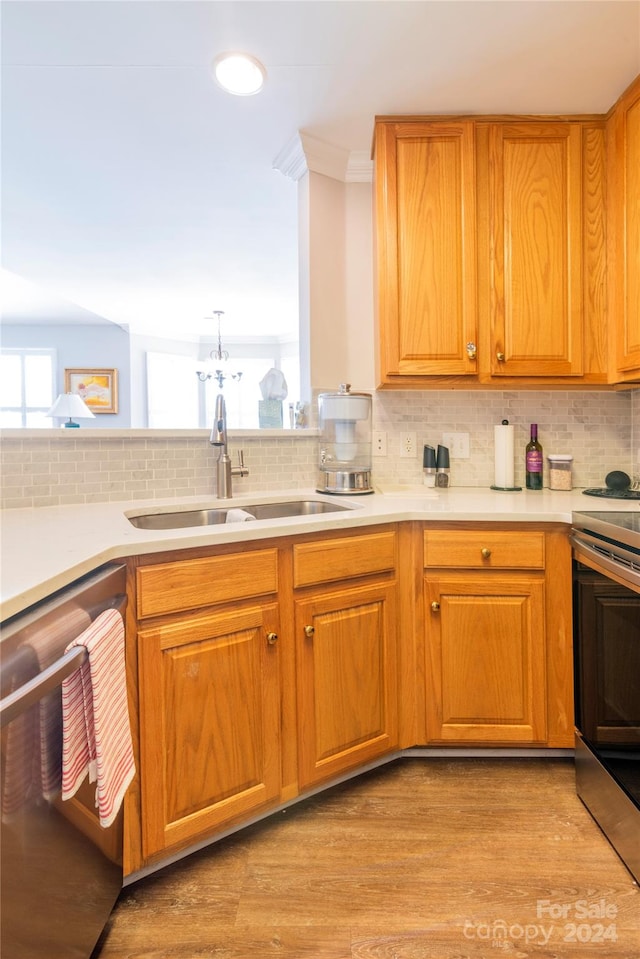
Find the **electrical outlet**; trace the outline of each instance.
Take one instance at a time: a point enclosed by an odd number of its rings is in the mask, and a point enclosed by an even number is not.
[[[470,459],[469,433],[463,432],[453,432],[449,433],[444,433],[442,441],[444,446],[449,448],[451,458],[466,459]]]
[[[400,458],[415,458],[417,449],[417,436],[415,432],[402,432],[400,435]]]
[[[387,434],[383,431],[373,431],[373,451],[374,455],[383,457],[387,456]]]

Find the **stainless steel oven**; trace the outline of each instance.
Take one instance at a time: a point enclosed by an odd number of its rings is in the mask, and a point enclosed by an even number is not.
[[[634,877],[640,881],[640,509],[615,512],[578,512],[573,514],[575,680],[576,690],[576,781],[578,794]]]

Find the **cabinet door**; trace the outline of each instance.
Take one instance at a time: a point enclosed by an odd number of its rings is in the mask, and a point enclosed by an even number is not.
[[[544,580],[517,574],[460,575],[443,578],[429,575],[424,584],[426,630],[427,684],[427,741],[463,743],[543,743],[546,738],[546,670]]]
[[[397,672],[395,586],[386,584],[356,587],[297,601],[295,614],[298,667],[299,775],[301,786],[308,786],[360,765],[394,748],[397,743]]]
[[[184,619],[143,629],[138,634],[140,691],[141,781],[144,856],[149,856],[172,845],[181,846],[227,822],[241,817],[279,796],[279,719],[280,711],[276,605],[266,605]]]
[[[491,240],[491,319],[489,351],[491,376],[582,376],[584,371],[582,295],[582,131],[579,123],[522,123],[491,124],[489,132],[489,209]]]
[[[389,384],[396,376],[465,375],[476,373],[476,242],[474,124],[468,121],[405,122],[378,122],[375,135],[378,302],[381,380]]]
[[[617,381],[640,379],[640,78],[638,78],[617,104],[609,123],[610,195],[610,215],[612,280],[611,284],[612,298],[611,319],[615,323],[616,367],[613,378]]]

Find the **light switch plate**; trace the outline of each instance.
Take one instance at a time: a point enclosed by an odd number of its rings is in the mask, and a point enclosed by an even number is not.
[[[466,459],[470,459],[470,452],[469,433],[463,432],[451,432],[447,433],[443,433],[443,445],[449,448],[451,458]]]
[[[372,437],[373,441],[373,454],[382,457],[387,456],[387,435],[385,431],[373,431]]]

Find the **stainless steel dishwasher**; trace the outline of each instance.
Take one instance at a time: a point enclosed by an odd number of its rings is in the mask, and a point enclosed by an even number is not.
[[[0,626],[1,805],[2,813],[0,856],[1,882],[0,953],[4,959],[85,959],[90,956],[122,887],[122,812],[108,830],[100,826],[95,808],[95,785],[85,781],[75,797],[62,803],[60,795],[62,756],[62,707],[61,684],[88,656],[83,646],[64,651],[103,610],[117,609],[123,614],[126,604],[125,566],[110,565],[86,577]]]

